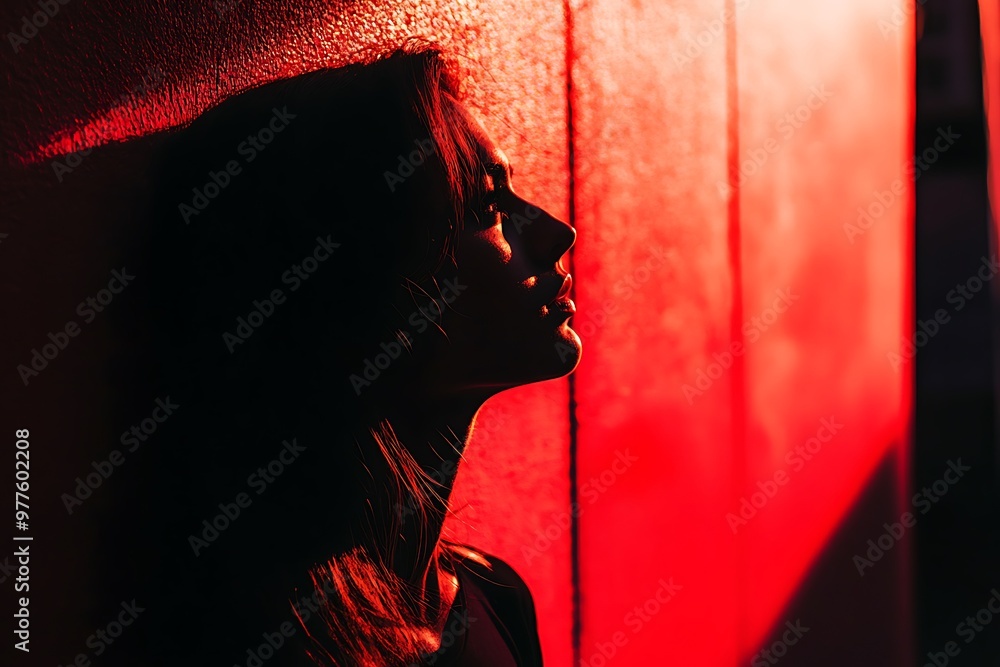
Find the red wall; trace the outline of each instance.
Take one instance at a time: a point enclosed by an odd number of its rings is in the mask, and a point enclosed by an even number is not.
[[[1000,157],[1000,140],[997,135],[1000,131],[1000,9],[995,1],[981,0],[979,4],[983,54],[984,86],[984,95],[986,102],[986,113],[990,153],[989,163],[990,175],[989,188],[994,220],[1000,220]]]
[[[363,49],[387,50],[412,34],[433,38],[469,57],[471,104],[515,164],[519,190],[579,228],[573,264],[585,358],[571,385],[566,379],[511,391],[486,405],[457,488],[452,534],[508,559],[532,585],[547,664],[557,667],[581,659],[589,666],[658,664],[734,665],[758,652],[792,598],[880,461],[891,454],[905,469],[910,364],[894,369],[886,355],[898,350],[910,312],[911,190],[902,173],[909,149],[912,90],[912,17],[893,15],[894,0],[790,3],[773,0],[512,2],[334,5],[319,2],[147,3],[134,6],[108,2],[67,4],[15,54],[7,53],[5,143],[18,158],[43,161],[55,153],[140,134],[180,122],[246,85],[353,59]],[[789,478],[746,525],[726,517],[782,470]],[[786,460],[831,417],[844,427],[800,470]],[[856,233],[858,213],[900,178],[903,189],[869,227]],[[82,412],[103,409],[98,376],[85,393],[52,395]],[[20,1],[3,8],[0,25],[16,27],[35,6]],[[83,247],[101,253],[100,228],[80,233]],[[68,282],[69,266],[45,266],[47,280]],[[808,106],[815,85],[831,91],[830,99]],[[905,489],[905,476],[896,473],[889,482],[897,496]],[[65,220],[38,220],[58,233]],[[789,307],[770,312],[782,293]]]

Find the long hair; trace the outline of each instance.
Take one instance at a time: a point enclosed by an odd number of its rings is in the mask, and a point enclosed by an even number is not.
[[[403,522],[427,541],[438,537],[423,527],[436,480],[397,437],[382,408],[400,397],[396,389],[442,340],[436,321],[424,337],[409,335],[407,320],[432,300],[441,305],[441,282],[454,272],[453,252],[481,170],[453,63],[432,47],[408,48],[368,63],[319,71],[252,89],[226,101],[165,137],[150,250],[150,324],[156,335],[157,384],[182,404],[158,450],[147,498],[155,575],[150,594],[161,614],[157,644],[168,644],[177,626],[169,615],[183,611],[190,643],[208,648],[229,633],[235,645],[275,629],[259,623],[295,618],[310,658],[318,664],[379,666],[410,664],[436,648],[427,628],[441,619],[422,604],[412,581],[417,572],[401,571],[395,558]],[[287,591],[294,604],[262,613],[240,587],[297,585],[305,575],[313,588]],[[431,543],[432,558],[448,558],[448,550]]]

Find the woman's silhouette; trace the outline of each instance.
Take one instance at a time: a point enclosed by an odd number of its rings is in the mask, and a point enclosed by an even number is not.
[[[513,190],[508,161],[463,107],[453,65],[436,50],[420,46],[366,64],[319,71],[241,93],[164,137],[155,223],[150,241],[150,329],[155,332],[158,387],[179,403],[140,489],[143,524],[129,539],[127,576],[148,598],[144,635],[150,663],[247,665],[538,665],[541,660],[531,596],[521,579],[499,559],[440,539],[455,472],[482,402],[506,388],[566,375],[579,363],[580,341],[567,323],[575,308],[568,297],[571,280],[558,263],[576,239],[574,229],[531,204]]]

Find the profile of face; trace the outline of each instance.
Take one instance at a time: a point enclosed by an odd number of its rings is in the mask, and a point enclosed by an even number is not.
[[[455,273],[445,285],[449,301],[442,325],[448,343],[439,347],[426,380],[434,385],[432,391],[444,393],[478,391],[493,393],[510,387],[561,377],[573,371],[581,359],[582,345],[579,336],[569,325],[576,308],[569,295],[573,280],[561,262],[577,238],[574,228],[536,206],[516,191],[512,181],[513,170],[504,152],[491,140],[483,126],[470,118],[469,125],[482,168],[455,252]]]
[[[288,584],[309,586],[302,577],[315,565],[359,546],[392,557],[402,572],[423,555],[425,524],[400,518],[400,502],[428,495],[417,467],[437,466],[448,451],[429,441],[447,429],[463,435],[482,401],[505,389],[568,375],[580,362],[582,343],[569,324],[576,309],[569,297],[572,282],[561,262],[576,240],[574,228],[533,204],[515,188],[508,159],[467,111],[439,53],[397,53],[374,63],[314,72],[240,93],[162,137],[149,241],[150,323],[159,385],[184,395],[187,407],[158,451],[172,492],[151,504],[156,532],[147,540],[164,566],[149,580],[164,609],[183,611],[210,573],[223,583],[213,599],[238,608],[225,622],[237,646],[272,613],[287,612]],[[227,488],[246,489],[244,473],[275,457],[275,445],[287,439],[303,446],[303,463],[295,463],[226,537],[226,553],[214,546],[211,557],[193,562],[189,541],[158,526],[196,526]],[[251,161],[238,148],[266,127],[277,109],[291,120]],[[396,180],[387,179],[403,156],[433,140],[436,149]],[[244,572],[278,572],[271,581],[246,588]],[[240,167],[221,188],[215,178],[232,163]],[[215,462],[192,468],[183,462],[206,457]]]
[[[336,393],[338,405],[360,401],[373,408],[416,396],[485,398],[506,388],[566,376],[579,364],[582,344],[569,322],[576,308],[568,296],[573,282],[560,261],[575,242],[575,230],[529,201],[514,188],[509,160],[462,104],[439,53],[396,54],[374,64],[317,72],[263,86],[231,98],[168,138],[161,178],[162,190],[156,228],[158,298],[164,316],[161,325],[177,375],[205,377],[205,368],[217,368],[227,383],[275,387],[269,406],[282,401],[289,416],[305,398],[323,392]],[[235,322],[277,286],[289,297],[251,338],[243,335],[234,343]],[[234,149],[278,110],[289,115],[288,126],[250,160]],[[286,282],[289,269],[300,264],[319,238],[341,247],[312,274]],[[205,205],[193,197],[220,167],[237,157],[243,169]],[[393,183],[385,179],[403,153],[434,142],[425,165]],[[402,335],[413,337],[409,355],[381,353]],[[206,331],[229,331],[226,346],[210,340]]]

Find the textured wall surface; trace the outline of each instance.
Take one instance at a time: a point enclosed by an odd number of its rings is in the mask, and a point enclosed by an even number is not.
[[[889,493],[864,511],[899,518],[896,501],[905,487],[898,471],[871,483],[875,466],[887,457],[905,462],[910,362],[892,363],[909,316],[911,186],[902,173],[911,134],[912,73],[909,17],[885,30],[892,4],[755,2],[581,3],[574,15],[574,95],[580,317],[574,321],[590,346],[577,376],[580,483],[596,491],[581,517],[582,661],[600,665],[612,655],[624,664],[653,664],[667,657],[679,664],[728,665],[757,660],[803,608],[806,625],[820,618],[815,601],[791,604],[802,582],[868,483]],[[846,650],[826,645],[829,623],[800,647],[795,664],[833,664]],[[875,653],[904,661],[895,621],[854,640]],[[859,588],[819,603],[830,609],[886,597],[870,575]],[[615,454],[630,449],[637,463],[616,478]],[[849,556],[835,564],[848,577],[859,578]],[[837,537],[857,549],[871,533]],[[875,201],[874,222],[857,219]],[[881,213],[874,197],[891,192]],[[889,612],[906,614],[899,599]]]
[[[757,484],[785,471],[790,481],[736,536],[745,555],[747,654],[761,640],[884,456],[898,449],[904,461],[912,363],[901,346],[901,338],[913,339],[908,325],[911,283],[912,185],[902,174],[912,139],[912,40],[907,21],[891,32],[878,22],[893,14],[891,2],[796,3],[762,0],[749,5],[736,22],[738,49],[742,287],[744,320],[760,317],[767,328],[746,350],[746,421],[744,497],[760,490]],[[770,325],[767,317],[781,291],[792,291],[794,300]],[[812,437],[821,440],[817,453],[798,452]]]
[[[903,174],[910,138],[912,16],[887,31],[882,22],[895,19],[891,0],[830,3],[769,0],[516,2],[154,2],[138,4],[70,0],[34,32],[24,27],[39,7],[19,0],[0,8],[3,68],[3,198],[18,201],[17,213],[3,223],[0,270],[4,301],[22,319],[8,334],[2,387],[11,413],[33,423],[48,460],[37,471],[40,525],[77,545],[73,560],[85,571],[98,539],[78,516],[67,516],[58,497],[126,427],[110,409],[108,370],[127,365],[111,337],[111,323],[100,318],[28,388],[12,370],[128,257],[131,200],[149,183],[141,163],[112,177],[84,153],[68,172],[52,169],[66,152],[133,138],[185,121],[228,95],[255,84],[388,51],[412,35],[432,39],[461,54],[468,61],[470,105],[514,163],[518,190],[579,228],[573,269],[585,358],[571,385],[564,380],[525,387],[490,400],[483,412],[456,490],[451,535],[506,558],[529,581],[537,606],[546,664],[684,664],[729,666],[747,661],[769,642],[806,576],[885,457],[905,458],[910,362],[895,363],[910,311],[910,186]],[[92,632],[79,612],[89,591],[59,553],[40,554],[38,642],[54,646]],[[794,456],[829,420],[844,425],[800,468]],[[742,503],[773,481],[777,490],[749,519],[740,515]],[[861,614],[880,589],[860,587],[845,603]],[[880,482],[892,499],[905,489],[905,477],[894,472]],[[893,654],[897,635],[879,632],[872,640]],[[903,185],[881,212],[876,205],[897,181]],[[900,512],[893,500],[880,500],[888,516]],[[836,566],[855,576],[850,557]]]
[[[728,373],[690,402],[680,390],[730,341],[730,316],[735,283],[729,255],[727,203],[713,186],[727,177],[725,37],[690,63],[677,63],[672,57],[685,33],[723,13],[723,2],[643,3],[632,5],[608,1],[585,4],[576,16],[574,73],[581,238],[577,255],[581,315],[574,324],[589,346],[578,375],[583,625],[581,659],[595,665],[617,643],[623,664],[649,664],[665,653],[673,660],[708,665],[734,664],[737,656],[736,609],[719,609],[737,585],[731,536],[723,520],[735,474],[730,450],[734,441],[733,393],[740,378]],[[712,619],[712,642],[686,644],[689,639],[706,637],[705,619]],[[623,452],[635,459],[627,469],[617,460]]]

